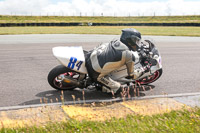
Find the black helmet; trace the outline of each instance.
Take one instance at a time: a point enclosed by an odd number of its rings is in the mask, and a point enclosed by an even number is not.
[[[125,45],[129,47],[129,49],[134,50],[133,48],[135,45],[137,49],[139,46],[138,47],[139,43],[140,39],[141,41],[141,36],[140,31],[139,33],[136,29],[130,28],[126,28],[128,29],[123,29],[122,32],[120,39],[121,42],[125,44]]]

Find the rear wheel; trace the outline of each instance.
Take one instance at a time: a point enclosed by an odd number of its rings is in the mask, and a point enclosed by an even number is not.
[[[69,77],[74,79],[78,79],[80,75],[80,74],[62,65],[59,65],[55,67],[49,72],[48,77],[48,81],[50,85],[54,88],[58,90],[72,90],[77,87],[78,86],[76,86],[73,84],[67,83],[63,81],[64,76],[65,77]]]
[[[162,69],[160,69],[158,70],[151,75],[142,79],[136,81],[142,85],[146,85],[156,81],[158,79],[159,79],[162,74],[163,70],[162,72]]]

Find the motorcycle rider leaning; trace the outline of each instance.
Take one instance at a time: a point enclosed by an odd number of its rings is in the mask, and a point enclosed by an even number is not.
[[[86,60],[86,65],[88,73],[92,80],[99,83],[103,86],[102,90],[106,89],[108,93],[109,92],[113,91],[115,93],[120,89],[122,88],[120,83],[115,81],[108,76],[111,72],[118,69],[124,65],[126,65],[127,69],[127,74],[128,72],[129,77],[133,77],[135,79],[140,76],[141,76],[144,70],[142,68],[135,70],[134,69],[134,63],[137,57],[134,56],[131,51],[137,51],[141,38],[141,34],[137,30],[132,28],[127,28],[129,29],[123,29],[121,34],[120,41],[118,40],[114,40],[109,43],[102,44],[93,49]],[[108,91],[109,88],[110,91]]]

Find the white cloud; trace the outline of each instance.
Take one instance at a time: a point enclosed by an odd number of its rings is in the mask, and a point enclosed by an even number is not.
[[[96,0],[73,0],[70,2],[63,2],[52,3],[51,0],[3,0],[5,1],[0,1],[0,14],[4,14],[11,15],[9,14],[28,15],[64,15],[74,15],[78,16],[81,12],[81,15],[86,15],[91,16],[96,15],[100,15],[103,13],[104,16],[125,16],[132,15],[130,16],[147,15],[173,15],[200,15],[200,1],[192,1],[176,0],[172,0],[160,1],[156,0],[153,2],[134,2],[126,0],[100,0],[102,1]]]
[[[0,14],[15,14],[13,13],[23,15],[34,13],[40,13],[45,6],[49,4],[49,0],[3,0],[5,1],[0,1]]]

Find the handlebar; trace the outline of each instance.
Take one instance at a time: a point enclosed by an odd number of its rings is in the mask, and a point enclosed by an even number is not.
[[[142,45],[138,50],[139,55],[140,57],[140,61],[145,71],[145,72],[149,72],[151,70],[151,66],[153,66],[157,64],[157,62],[154,58],[153,60],[153,52],[151,52],[152,48],[152,47],[149,46],[149,47],[145,45]]]

